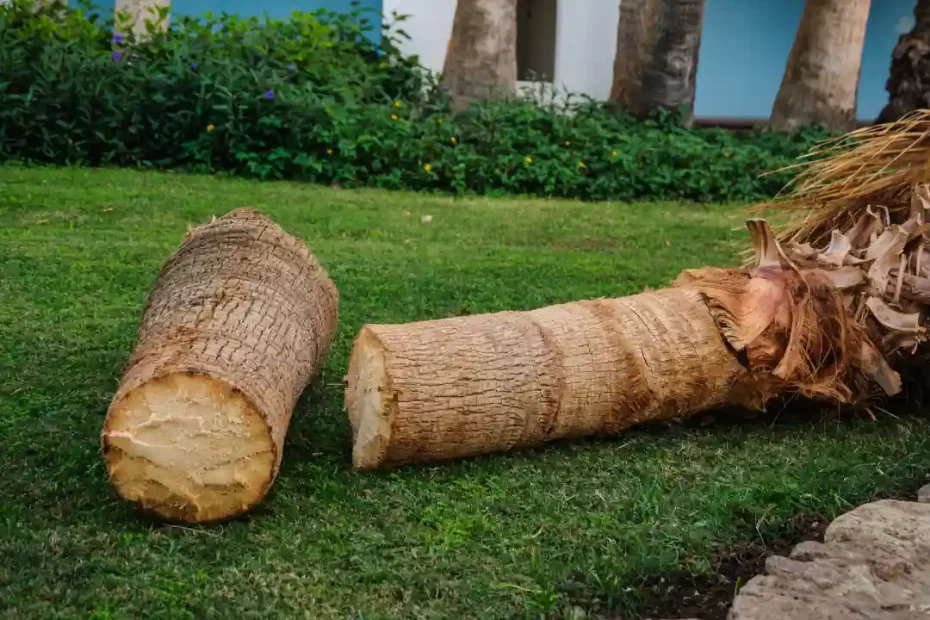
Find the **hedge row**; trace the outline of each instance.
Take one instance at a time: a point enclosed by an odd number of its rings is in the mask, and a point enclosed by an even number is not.
[[[704,202],[755,200],[773,195],[786,181],[785,174],[759,175],[787,165],[824,134],[818,131],[787,134],[680,128],[670,114],[640,123],[603,104],[589,101],[556,105],[530,101],[485,103],[453,116],[440,84],[397,49],[401,30],[385,29],[379,44],[372,43],[364,10],[342,15],[322,11],[294,14],[287,20],[243,19],[228,15],[173,19],[170,28],[139,44],[120,20],[104,20],[90,5],[35,7],[30,0],[16,0],[0,9],[0,158],[68,164],[180,169],[355,186],[486,194],[525,194],[599,200],[652,200],[685,199]]]

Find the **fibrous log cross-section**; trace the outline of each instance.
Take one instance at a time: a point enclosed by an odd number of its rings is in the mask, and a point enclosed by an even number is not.
[[[145,306],[135,348],[107,414],[103,435],[103,454],[111,482],[122,497],[165,519],[196,523],[224,519],[246,511],[266,495],[280,467],[284,440],[294,405],[310,378],[323,366],[337,327],[338,292],[308,247],[255,210],[239,209],[189,232],[178,249],[164,265]]]

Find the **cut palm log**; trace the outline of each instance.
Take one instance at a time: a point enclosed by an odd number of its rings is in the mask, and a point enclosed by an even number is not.
[[[791,392],[838,402],[856,401],[876,385],[891,394],[900,390],[899,381],[865,331],[846,310],[842,293],[828,273],[816,268],[801,271],[787,258],[764,219],[748,222],[758,256],[753,270],[704,269],[684,272],[673,287],[625,298],[582,301],[523,312],[507,312],[397,325],[365,325],[356,339],[349,364],[345,402],[354,436],[353,463],[360,470],[410,462],[440,460],[527,447],[562,438],[614,433],[640,422],[683,418],[719,406],[761,408],[775,395]]]
[[[686,417],[723,404],[761,408],[773,397],[798,395],[869,411],[876,401],[901,393],[904,380],[915,382],[911,395],[929,392],[930,346],[926,346],[930,317],[930,110],[921,110],[897,122],[856,131],[817,146],[802,164],[789,192],[758,208],[800,216],[777,237],[762,218],[749,221],[755,259],[741,269],[706,268],[683,272],[672,287],[627,298],[578,302],[525,312],[510,312],[407,324],[364,326],[355,340],[346,379],[345,403],[354,438],[353,463],[360,470],[419,461],[434,461],[532,446],[563,437],[613,433],[643,421]]]
[[[103,431],[103,454],[110,479],[120,496],[165,519],[193,523],[225,519],[246,511],[266,495],[280,467],[284,441],[295,402],[312,376],[322,368],[337,327],[338,291],[307,247],[255,210],[239,209],[191,231],[163,267],[144,308],[136,346],[109,409]]]
[[[697,289],[668,289],[623,299],[583,301],[526,312],[505,312],[399,325],[365,325],[355,342],[349,366],[346,401],[354,434],[353,462],[358,469],[373,469],[385,464],[452,458],[530,446],[559,438],[616,431],[642,420],[679,416],[680,410],[698,410],[754,397],[745,370],[726,346]],[[702,378],[697,383],[686,380],[694,375]]]

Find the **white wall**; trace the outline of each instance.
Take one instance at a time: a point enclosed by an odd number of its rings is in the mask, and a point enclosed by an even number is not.
[[[571,92],[584,94],[606,100],[610,90],[619,14],[619,0],[558,0],[558,10],[554,80],[557,86],[565,87]],[[418,55],[423,66],[438,72],[442,70],[455,12],[456,0],[383,0],[383,12],[388,23],[392,11],[411,16],[400,26],[411,36],[411,40],[403,42],[402,47],[405,53]]]
[[[449,39],[451,34],[456,4],[456,0],[383,0],[382,9],[386,23],[390,23],[392,12],[410,15],[409,20],[397,25],[410,35],[411,40],[402,41],[402,48],[406,55],[415,54],[419,56],[421,65],[439,73],[442,69]]]
[[[619,0],[560,0],[558,6],[555,80],[557,84],[567,87],[570,92],[585,94],[600,99],[606,99],[609,95],[612,79],[619,15]]]

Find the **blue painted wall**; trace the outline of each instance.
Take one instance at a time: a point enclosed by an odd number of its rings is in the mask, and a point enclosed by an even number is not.
[[[707,0],[698,70],[695,114],[704,117],[767,118],[770,114],[804,7],[804,0]],[[889,69],[892,50],[899,37],[899,28],[909,28],[915,0],[876,0],[872,2],[864,49],[857,107],[860,119],[874,120],[888,99],[884,87]]]

